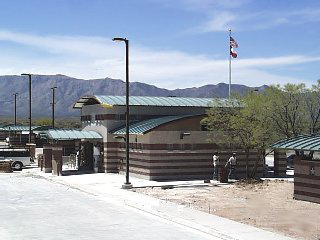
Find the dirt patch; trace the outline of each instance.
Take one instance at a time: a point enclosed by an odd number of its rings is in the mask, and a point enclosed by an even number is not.
[[[320,240],[320,204],[311,203],[303,201],[298,201],[293,199],[293,183],[286,181],[254,181],[250,182],[242,181],[232,185],[213,185],[207,186],[163,188],[158,187],[135,189],[134,191],[152,196],[161,199],[189,206],[202,211],[254,226],[270,231],[276,232],[299,239]]]

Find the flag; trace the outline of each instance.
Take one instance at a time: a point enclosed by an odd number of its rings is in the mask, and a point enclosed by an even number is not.
[[[230,54],[233,58],[237,58],[237,53],[234,49],[234,48],[238,48],[238,43],[234,40],[236,39],[233,39],[230,35]]]
[[[235,38],[234,40],[231,36],[230,39],[230,47],[234,48],[238,48],[238,44],[235,40]]]
[[[230,54],[233,58],[237,58],[237,53],[233,48],[232,46],[230,49]]]

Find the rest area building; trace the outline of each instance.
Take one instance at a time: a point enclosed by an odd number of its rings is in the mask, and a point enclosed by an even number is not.
[[[244,151],[233,146],[220,149],[213,139],[209,142],[209,132],[200,122],[206,115],[206,110],[215,106],[214,99],[208,98],[155,97],[139,96],[130,96],[130,125],[129,129],[130,155],[130,174],[135,176],[152,180],[188,180],[195,179],[202,180],[211,179],[213,171],[212,158],[214,152],[218,151],[221,161],[221,165],[225,164],[232,152],[237,152],[237,174],[239,178],[244,177],[246,173],[246,163]],[[125,142],[121,136],[125,138],[125,96],[99,96],[85,96],[81,98],[74,104],[74,108],[81,110],[81,121],[83,130],[97,132],[102,136],[103,156],[99,171],[114,173],[125,171]],[[253,168],[257,155],[256,150],[250,151],[249,171]],[[263,163],[259,163],[256,176],[261,177],[263,170]]]

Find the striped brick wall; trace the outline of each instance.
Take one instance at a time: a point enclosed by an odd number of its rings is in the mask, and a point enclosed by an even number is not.
[[[295,170],[294,175],[294,198],[298,200],[310,201],[311,202],[320,203],[320,161],[310,161],[302,160],[297,157],[294,160],[294,166]]]
[[[277,177],[281,177],[286,176],[287,162],[286,152],[285,151],[275,150],[274,153],[274,176]]]
[[[43,162],[44,160],[43,165],[44,163],[43,168],[45,173],[51,173],[52,171],[52,146],[48,145],[44,145],[43,148]]]
[[[121,143],[115,142],[105,142],[104,145],[104,151],[103,167],[102,171],[106,173],[118,173],[122,166],[120,165],[121,157],[118,156],[118,148],[120,147]]]
[[[176,150],[172,149],[172,144],[141,144],[130,144],[130,173],[133,175],[151,180],[187,180],[196,179],[201,180],[212,179],[213,166],[212,165],[212,157],[214,152],[218,150],[222,166],[224,166],[226,162],[234,151],[237,152],[237,174],[239,178],[244,178],[246,175],[246,156],[243,150],[232,150],[222,151],[216,148],[215,144],[196,144],[191,147],[186,148],[186,144],[179,146],[179,144],[175,144],[175,149],[185,149],[183,150]],[[104,172],[117,172],[125,171],[125,150],[124,143],[113,142],[105,143],[104,156]],[[251,172],[258,156],[256,151],[252,150],[249,155],[249,172]],[[260,162],[257,169],[256,177],[261,177],[263,172],[263,164]]]

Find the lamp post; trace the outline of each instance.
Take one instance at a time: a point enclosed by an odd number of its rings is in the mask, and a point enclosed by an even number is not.
[[[125,38],[121,38],[118,37],[111,40],[115,41],[120,41],[125,42],[126,48],[126,138],[125,136],[126,144],[126,181],[122,187],[122,188],[129,189],[127,188],[132,188],[132,185],[129,180],[129,115],[130,117],[129,112],[129,40]]]
[[[16,127],[17,123],[17,111],[16,106],[17,108],[16,100],[17,102],[17,97],[18,93],[14,93],[13,96],[14,94],[14,124]]]
[[[55,126],[54,127],[55,120],[55,107],[54,109],[55,103],[55,89],[57,88],[56,86],[51,88],[52,90],[52,127],[54,130]]]
[[[24,76],[28,76],[29,80],[29,144],[31,144],[31,140],[32,132],[31,128],[32,124],[31,126],[32,118],[32,100],[31,102],[32,96],[31,87],[32,81],[31,76],[33,75],[24,73],[20,75]]]

